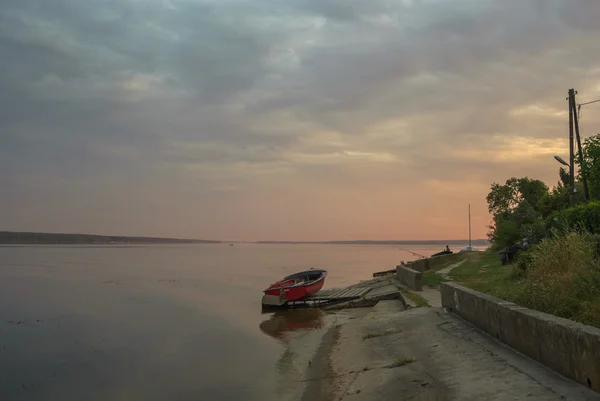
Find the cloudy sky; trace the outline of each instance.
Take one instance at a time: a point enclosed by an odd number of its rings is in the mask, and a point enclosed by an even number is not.
[[[491,184],[515,176],[538,177],[553,186],[558,180],[556,155],[568,156],[568,118],[566,98],[569,87],[579,90],[578,103],[600,98],[600,0],[103,0],[0,0],[0,229],[251,240],[398,239],[467,238],[467,204],[472,204],[473,237],[485,237],[489,220],[485,198]],[[584,137],[600,132],[600,105],[584,106],[581,126]]]

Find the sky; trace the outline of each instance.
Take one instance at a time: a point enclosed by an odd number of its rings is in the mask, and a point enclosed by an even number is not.
[[[485,238],[490,220],[485,199],[492,182],[503,182],[512,176],[543,179],[550,187],[557,183],[559,165],[552,156],[568,157],[568,88],[576,88],[579,103],[600,98],[600,1],[594,0],[85,0],[0,0],[0,230],[88,233],[235,240],[467,239],[468,207],[471,203],[472,238]],[[600,132],[600,103],[582,107],[581,130],[583,138]]]

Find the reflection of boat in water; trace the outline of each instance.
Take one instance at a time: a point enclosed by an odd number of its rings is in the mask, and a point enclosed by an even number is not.
[[[304,271],[287,276],[273,284],[263,291],[264,293],[262,300],[262,305],[277,306],[282,306],[289,302],[300,300],[316,293],[322,289],[327,274],[326,270],[309,269],[311,270]]]
[[[281,341],[286,342],[286,335],[292,332],[303,330],[308,330],[322,327],[325,313],[318,309],[302,309],[298,310],[287,310],[276,312],[268,319],[259,324],[260,330],[266,334]]]

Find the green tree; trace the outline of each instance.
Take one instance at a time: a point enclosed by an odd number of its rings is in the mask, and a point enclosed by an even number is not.
[[[590,197],[591,200],[595,200],[600,199],[600,133],[584,139],[582,147],[583,159],[583,163],[580,167],[578,178],[580,180],[583,173],[587,179]]]
[[[557,212],[569,213],[573,211],[570,199],[570,181],[569,170],[560,167],[559,174],[559,180],[556,186],[550,191],[547,185],[541,181],[527,177],[519,178],[512,177],[503,184],[493,183],[490,192],[487,196],[488,209],[493,219],[488,236],[495,246],[507,246],[517,242],[538,243],[546,234],[547,229],[546,222]],[[575,189],[574,206],[585,205],[582,177],[586,176],[591,200],[600,200],[600,133],[585,139],[582,147],[583,163],[576,162],[579,166],[579,172],[574,183]],[[572,213],[575,220],[585,218]]]
[[[519,180],[518,188],[521,195],[520,201],[526,201],[537,211],[540,202],[548,193],[549,189],[547,185],[543,182],[539,180],[535,179],[529,179],[528,177],[524,177]]]
[[[541,181],[527,177],[519,178],[511,177],[503,185],[496,183],[492,184],[490,192],[487,196],[488,210],[494,219],[487,236],[496,247],[503,247],[512,244],[523,238],[522,235],[527,235],[532,231],[533,225],[537,223],[535,231],[539,231],[537,222],[542,216],[542,211],[549,192],[547,185]]]
[[[536,179],[531,179],[527,177],[519,178],[512,177],[503,185],[496,183],[492,183],[490,192],[486,198],[488,205],[488,210],[494,218],[508,215],[522,202],[526,200],[535,210],[544,197],[548,194],[549,188],[544,182]]]
[[[508,179],[504,185],[496,183],[492,183],[490,192],[486,198],[488,205],[488,210],[494,219],[507,215],[519,204],[519,187],[517,178],[511,177],[513,178]]]
[[[499,249],[504,248],[516,243],[521,238],[521,233],[516,221],[509,219],[504,220],[500,220],[495,224],[494,228],[490,233],[490,240],[494,247]]]
[[[570,178],[569,173],[565,168],[561,167],[559,170],[559,176],[560,180],[558,184],[559,187],[564,187],[568,188],[570,183]]]

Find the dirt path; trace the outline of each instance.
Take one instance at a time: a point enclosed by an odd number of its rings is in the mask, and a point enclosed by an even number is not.
[[[451,271],[462,264],[467,260],[465,259],[462,260],[447,267],[439,270],[436,272],[441,275],[444,279],[449,280],[450,280],[449,276],[448,276]]]

